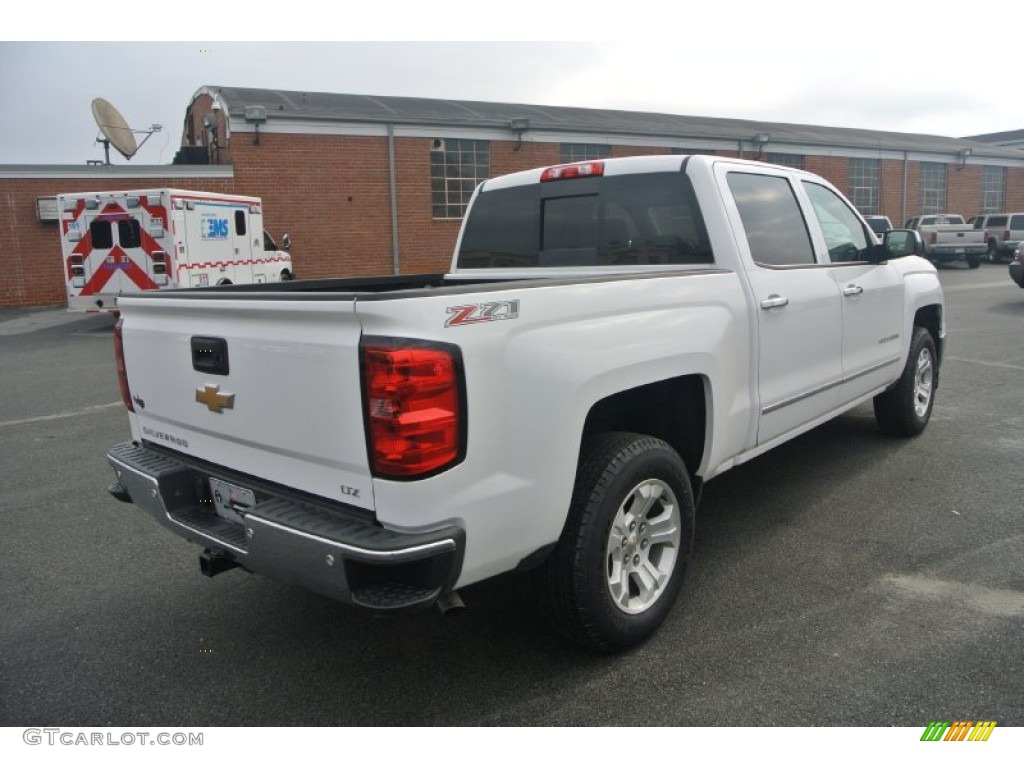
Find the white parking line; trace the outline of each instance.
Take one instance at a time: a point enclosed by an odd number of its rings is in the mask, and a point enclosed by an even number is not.
[[[950,360],[992,367],[1003,368],[1020,371],[1024,371],[1024,366],[1005,363],[994,362],[949,356],[944,356],[942,361]]]
[[[90,406],[76,411],[63,412],[54,414],[23,419],[0,422],[0,428],[25,424],[48,421],[85,415],[123,405],[124,404],[120,401],[110,403]]]
[[[882,577],[882,583],[914,597],[930,600],[941,600],[958,603],[982,613],[993,616],[1006,617],[1024,616],[1024,593],[1019,590],[992,588],[974,584],[934,579],[921,575],[910,574],[904,575],[891,574]]]

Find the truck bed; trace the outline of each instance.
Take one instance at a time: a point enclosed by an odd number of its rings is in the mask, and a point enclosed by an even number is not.
[[[597,275],[592,268],[586,271],[541,269],[525,271],[519,274],[498,276],[482,270],[480,276],[469,273],[436,273],[409,275],[311,279],[269,284],[239,284],[179,289],[146,294],[145,299],[168,299],[181,298],[194,299],[257,298],[263,300],[323,300],[370,299],[376,295],[390,299],[421,297],[425,295],[454,294],[490,290],[503,290],[513,283],[522,288],[654,278],[687,274],[718,274],[728,270],[682,267],[677,265],[668,269],[653,267],[608,270]]]

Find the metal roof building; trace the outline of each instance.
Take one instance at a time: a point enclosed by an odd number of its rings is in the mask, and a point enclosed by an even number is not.
[[[538,142],[563,141],[586,142],[594,138],[610,144],[627,143],[634,146],[708,148],[746,152],[770,147],[782,152],[801,150],[805,154],[867,153],[873,157],[901,158],[904,153],[958,157],[967,149],[973,161],[1024,166],[1024,156],[981,137],[960,138],[862,129],[643,112],[490,102],[323,93],[215,86],[207,86],[196,92],[196,99],[207,95],[213,108],[223,110],[229,117],[227,127],[230,132],[256,131],[305,133],[311,131],[334,133],[359,127],[364,131],[391,126],[397,135],[435,135],[439,129]]]

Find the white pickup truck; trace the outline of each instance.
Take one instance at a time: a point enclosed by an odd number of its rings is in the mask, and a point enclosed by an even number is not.
[[[942,289],[915,232],[890,230],[881,244],[846,199],[820,177],[790,168],[706,156],[655,156],[559,165],[496,178],[479,185],[463,224],[449,273],[191,289],[122,297],[115,337],[120,385],[129,416],[132,439],[108,451],[117,478],[110,493],[142,508],[170,530],[202,546],[201,569],[209,576],[236,565],[379,613],[454,605],[459,588],[517,568],[533,570],[542,607],[565,637],[594,648],[613,650],[642,641],[662,622],[676,598],[693,547],[695,507],[703,483],[871,398],[882,431],[909,437],[925,429],[933,406],[945,333]]]
[[[906,228],[916,230],[920,235],[924,244],[924,257],[936,264],[954,261],[966,261],[969,268],[974,269],[978,267],[982,258],[987,255],[988,245],[986,233],[965,222],[962,216],[955,214],[938,214],[915,217],[906,223]]]

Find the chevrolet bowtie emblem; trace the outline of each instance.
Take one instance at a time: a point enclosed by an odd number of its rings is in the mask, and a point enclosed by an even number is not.
[[[195,401],[207,406],[209,410],[220,414],[224,408],[232,409],[235,395],[230,393],[223,393],[219,392],[219,385],[213,386],[206,385],[203,389],[197,389],[195,395]]]

